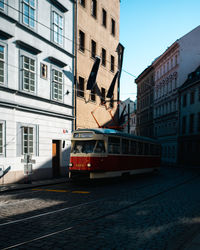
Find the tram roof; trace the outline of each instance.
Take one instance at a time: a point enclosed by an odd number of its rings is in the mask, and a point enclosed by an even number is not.
[[[135,135],[122,132],[112,129],[101,128],[98,128],[94,129],[79,129],[75,131],[72,132],[87,132],[91,131],[97,134],[113,135],[118,136],[124,137],[132,139],[141,140],[151,142],[157,143],[158,141],[156,139],[148,138],[150,137],[137,136]]]

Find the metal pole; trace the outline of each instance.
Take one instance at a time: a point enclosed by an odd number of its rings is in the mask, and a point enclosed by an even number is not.
[[[75,11],[74,26],[74,46],[75,50],[74,65],[75,69],[74,67],[74,127],[73,125],[74,129],[75,131],[77,127],[77,29],[78,29],[77,25],[78,21],[77,22],[78,15],[77,11],[78,13],[77,1],[75,1],[75,9],[74,13]]]
[[[130,103],[128,103],[128,133],[130,133]]]

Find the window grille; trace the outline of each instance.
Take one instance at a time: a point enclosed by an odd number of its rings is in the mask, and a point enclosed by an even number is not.
[[[63,17],[58,14],[59,13],[53,12],[53,41],[58,44],[61,45],[63,45]]]
[[[4,46],[0,45],[0,84],[3,84],[4,82],[5,67],[5,50]]]
[[[35,68],[35,60],[31,58],[24,56],[23,57],[23,90],[30,92],[35,92],[35,83],[36,85],[35,79],[36,75]]]
[[[33,154],[33,128],[31,127],[22,127],[22,154]]]
[[[52,87],[53,91],[52,95],[53,93],[53,99],[60,101],[62,101],[63,97],[63,76],[62,72],[59,71],[54,69],[53,72],[53,85]]]
[[[36,13],[35,7],[36,9],[35,4],[35,0],[23,0],[22,4],[23,18],[23,23],[27,25],[32,28],[36,27],[35,26],[35,11]]]

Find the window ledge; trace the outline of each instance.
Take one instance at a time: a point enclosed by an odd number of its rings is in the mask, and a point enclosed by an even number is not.
[[[51,56],[47,58],[53,63],[59,66],[59,67],[63,67],[67,66],[67,64],[54,57]]]
[[[36,55],[42,52],[42,51],[24,42],[20,40],[16,40],[16,44],[20,47],[24,48],[30,51],[34,54]]]

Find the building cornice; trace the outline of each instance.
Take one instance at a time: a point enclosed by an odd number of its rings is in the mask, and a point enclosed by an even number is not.
[[[52,3],[54,5],[64,13],[68,11],[68,9],[62,4],[57,0],[50,0]]]
[[[10,102],[6,100],[2,100],[1,98],[0,103],[0,107],[3,107],[12,109],[16,109],[16,110],[28,112],[33,113],[44,115],[48,116],[61,118],[70,120],[74,120],[74,117],[69,115],[64,115],[66,114],[56,112],[43,109],[33,107],[16,103],[14,102]]]
[[[19,90],[9,88],[6,86],[0,86],[0,91],[3,91],[11,93],[17,95],[28,98],[40,101],[43,101],[45,103],[50,103],[55,105],[56,106],[61,106],[66,108],[73,109],[74,107],[70,105],[54,101],[54,100],[47,99],[42,97],[30,94],[29,93],[23,92]]]
[[[142,80],[153,70],[153,66],[151,65],[149,66],[135,79],[135,83],[137,84]]]
[[[54,47],[58,50],[72,58],[74,58],[74,54],[73,54],[69,52],[63,48],[59,46],[47,39],[42,36],[33,30],[20,23],[20,22],[5,14],[0,11],[0,16],[4,17],[4,18],[13,23],[20,28],[26,31],[31,34],[35,37]]]
[[[179,46],[178,40],[176,41],[169,47],[165,50],[165,52],[153,61],[152,65],[156,68],[158,64],[160,64],[161,61],[170,54],[174,52]]]

